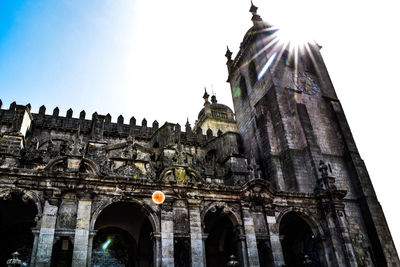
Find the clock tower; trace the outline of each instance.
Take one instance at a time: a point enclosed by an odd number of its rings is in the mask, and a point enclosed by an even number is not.
[[[257,11],[257,7],[252,4],[250,9],[253,25],[245,35],[236,56],[232,59],[232,53],[228,48],[226,54],[228,71],[238,131],[241,135],[247,160],[256,164],[263,176],[276,190],[305,196],[318,194],[323,169],[326,175],[335,177],[335,188],[347,192],[341,201],[344,206],[343,218],[348,226],[348,232],[336,241],[332,241],[333,247],[335,242],[341,243],[343,256],[341,260],[336,252],[336,262],[341,266],[400,266],[397,254],[383,212],[376,196],[366,168],[354,141],[342,107],[335,91],[320,53],[321,47],[314,42],[299,46],[281,42],[279,38],[279,29],[262,20]],[[307,209],[306,199],[303,204]]]

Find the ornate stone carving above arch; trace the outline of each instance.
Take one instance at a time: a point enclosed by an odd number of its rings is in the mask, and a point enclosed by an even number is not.
[[[73,159],[71,160],[77,161],[78,166],[77,170],[81,172],[90,174],[99,175],[99,167],[94,161],[87,158],[84,158],[80,159]],[[68,163],[69,158],[66,156],[60,156],[50,161],[44,169],[44,170],[52,172],[53,171],[61,170],[63,171],[67,170],[68,172],[69,161]]]
[[[158,179],[160,181],[165,182],[174,181],[178,183],[178,184],[195,183],[202,183],[204,182],[201,178],[200,174],[196,171],[188,167],[184,166],[170,166],[172,167],[165,168],[161,173]]]
[[[227,214],[231,221],[234,226],[241,226],[242,224],[241,216],[235,211],[234,211],[232,207],[229,207],[227,203],[220,201],[216,201],[218,202],[213,202],[206,207],[201,211],[201,221],[203,228],[205,224],[205,217],[208,212],[216,212],[217,208],[222,208],[222,212]]]

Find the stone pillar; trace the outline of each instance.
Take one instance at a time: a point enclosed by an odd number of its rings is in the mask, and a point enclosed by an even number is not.
[[[279,232],[279,226],[276,221],[276,216],[275,218],[274,212],[268,212],[267,210],[266,220],[267,222],[270,239],[272,254],[275,266],[282,266],[285,264],[284,259]]]
[[[161,207],[161,250],[162,266],[174,266],[174,237],[173,216],[173,212],[172,203],[164,202]]]
[[[41,267],[45,267],[50,266],[53,246],[55,228],[57,216],[58,208],[56,205],[52,205],[46,200],[45,202],[43,214],[41,221],[41,227],[39,233],[39,238],[36,256],[36,265],[34,266]]]
[[[93,241],[95,234],[96,236],[97,231],[90,231],[89,236],[88,246],[87,257],[87,266],[91,266],[91,261],[93,245]]]
[[[248,267],[249,265],[248,261],[248,257],[246,247],[246,239],[245,235],[240,233],[241,232],[239,229],[238,239],[239,243],[238,243],[240,251],[239,260],[241,260],[241,267]]]
[[[161,265],[161,234],[157,232],[155,233],[153,232],[151,236],[151,237],[153,241],[153,256],[154,266],[156,267],[160,267]]]
[[[358,265],[354,250],[351,240],[348,228],[348,223],[345,217],[344,210],[338,210],[337,212],[338,220],[342,234],[342,236],[344,243],[345,247],[346,255],[348,259],[350,266],[358,266]]]
[[[33,229],[32,228],[32,232],[34,236],[34,241],[31,254],[30,266],[35,266],[37,250],[38,246],[39,236],[39,229],[35,229],[37,228]]]
[[[243,217],[244,233],[245,231],[247,249],[248,261],[250,267],[255,266],[259,266],[259,260],[258,253],[257,244],[254,226],[254,221],[251,213],[248,207],[242,205],[242,213]]]
[[[87,265],[88,249],[89,241],[89,231],[91,212],[91,208],[92,200],[84,200],[80,199],[78,203],[77,218],[75,233],[73,254],[72,261],[72,267],[81,267]]]
[[[205,253],[202,235],[201,221],[200,210],[200,201],[189,200],[189,211],[190,231],[191,251],[191,255],[192,267],[205,267]]]
[[[204,255],[203,254],[204,260],[204,266],[207,266],[206,259],[206,241],[209,235],[207,233],[203,233],[202,236],[202,244]]]

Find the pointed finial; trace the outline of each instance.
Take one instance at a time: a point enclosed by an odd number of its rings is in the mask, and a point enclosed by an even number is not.
[[[251,6],[249,12],[253,14],[253,15],[257,15],[257,13],[258,7],[254,5],[253,1],[251,0]]]
[[[230,50],[228,46],[227,47],[227,48],[225,56],[228,60],[229,61],[231,61],[232,52]]]
[[[260,21],[262,20],[260,16],[259,16],[257,12],[258,8],[258,7],[253,4],[253,1],[251,1],[251,6],[249,12],[253,15],[251,20],[254,22],[256,21]]]
[[[211,96],[211,101],[213,104],[217,103],[216,95],[214,93],[212,97]]]
[[[205,101],[204,105],[207,103],[209,103],[208,98],[209,98],[209,94],[207,92],[206,87],[204,88],[205,90],[203,97],[204,101]]]

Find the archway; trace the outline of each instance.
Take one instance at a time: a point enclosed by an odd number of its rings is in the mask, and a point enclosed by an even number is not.
[[[29,266],[31,256],[34,238],[32,231],[32,228],[36,225],[35,218],[38,212],[35,203],[28,198],[24,197],[22,192],[18,192],[16,193],[9,193],[3,196],[3,198],[0,202],[0,267],[6,266],[6,261],[11,258],[11,254],[17,250],[20,254],[19,258]]]
[[[279,232],[281,237],[283,237],[281,243],[286,266],[291,267],[300,267],[307,266],[318,267],[323,266],[323,260],[324,254],[323,247],[317,239],[310,226],[300,215],[299,213],[291,211],[284,215],[280,222]]]
[[[243,266],[243,261],[240,252],[240,247],[239,234],[236,230],[229,214],[224,211],[223,207],[214,207],[206,213],[204,217],[205,232],[208,236],[205,242],[206,260],[206,265],[209,267],[213,267],[226,266],[230,256],[233,255],[241,262],[240,266]]]
[[[104,266],[149,267],[154,266],[153,259],[153,242],[151,239],[151,233],[154,231],[149,219],[141,206],[135,203],[121,202],[116,202],[106,207],[99,215],[95,223],[94,228],[97,232],[93,242],[92,259],[92,265],[97,267]]]

